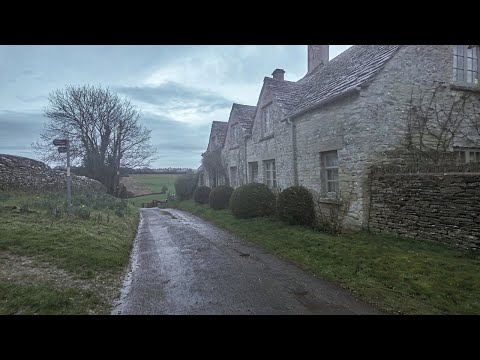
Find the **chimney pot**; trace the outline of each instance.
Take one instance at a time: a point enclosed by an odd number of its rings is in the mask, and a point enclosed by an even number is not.
[[[273,78],[279,80],[284,80],[284,75],[285,71],[282,69],[276,69],[272,74]]]

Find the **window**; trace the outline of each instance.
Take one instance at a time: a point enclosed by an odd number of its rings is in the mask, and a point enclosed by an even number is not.
[[[234,146],[238,145],[240,137],[239,126],[239,124],[238,123],[231,126],[231,136],[232,146]]]
[[[267,136],[272,134],[273,132],[273,110],[271,102],[270,104],[269,104],[262,108],[262,132],[263,136]]]
[[[277,185],[276,180],[276,173],[275,160],[268,160],[263,162],[264,168],[264,183],[270,188],[276,188]]]
[[[223,175],[219,175],[218,178],[218,185],[225,185],[225,177]]]
[[[248,165],[249,182],[251,183],[255,183],[258,182],[258,162],[249,162]]]
[[[458,81],[470,83],[474,83],[478,82],[479,76],[479,66],[478,47],[473,47],[469,49],[467,45],[455,45],[453,49],[454,56],[453,63],[453,77],[455,81]]]
[[[332,192],[339,193],[339,177],[338,158],[338,154],[337,150],[321,153],[321,165],[323,176],[324,184],[323,188],[326,193]]]
[[[463,164],[474,162],[480,162],[480,148],[475,148],[477,149],[466,149],[456,150],[457,154],[458,154],[457,159],[458,163]]]
[[[206,185],[205,184],[204,174],[202,173],[201,172],[199,178],[200,186]]]
[[[238,186],[238,173],[237,168],[235,165],[234,167],[230,167],[230,186],[234,188]]]

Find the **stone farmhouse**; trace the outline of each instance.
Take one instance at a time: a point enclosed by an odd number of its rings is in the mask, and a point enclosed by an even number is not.
[[[400,145],[405,137],[405,106],[411,100],[414,87],[426,89],[434,84],[441,84],[447,93],[480,92],[479,79],[479,48],[474,46],[454,45],[355,45],[329,61],[329,45],[308,45],[308,73],[297,82],[285,81],[283,69],[276,69],[270,77],[265,77],[256,106],[233,104],[228,122],[213,122],[208,147],[202,158],[217,156],[222,165],[222,170],[205,167],[205,160],[199,170],[199,184],[214,187],[220,184],[228,184],[234,188],[250,182],[261,182],[278,191],[293,185],[302,185],[316,192],[328,203],[334,194],[349,192],[352,198],[347,221],[355,227],[363,227],[367,221],[369,196],[368,187],[370,170],[373,165],[398,161]],[[452,152],[457,152],[462,162],[480,161],[480,149],[459,138],[451,147]]]

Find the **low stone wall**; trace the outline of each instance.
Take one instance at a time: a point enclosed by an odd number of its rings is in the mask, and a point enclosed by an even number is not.
[[[384,232],[423,239],[443,242],[458,247],[476,249],[480,248],[480,167],[476,168],[469,168],[467,173],[464,169],[458,169],[454,173],[451,168],[448,172],[427,172],[433,169],[418,169],[414,172],[407,169],[400,170],[393,168],[387,168],[373,169],[371,176],[371,198],[369,218],[369,228],[375,232]]]
[[[47,165],[42,162],[27,158],[12,155],[0,154],[0,191],[8,191],[13,190],[30,191],[34,192],[39,191],[50,191],[54,192],[66,190],[66,171],[61,171],[53,170]],[[98,181],[82,176],[71,175],[72,186],[72,192],[95,191],[100,191],[105,192],[106,188]]]

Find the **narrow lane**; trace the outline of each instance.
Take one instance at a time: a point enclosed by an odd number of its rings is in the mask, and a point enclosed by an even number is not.
[[[114,308],[111,314],[379,314],[374,308],[355,299],[346,291],[335,285],[320,279],[274,256],[257,246],[247,243],[223,230],[189,213],[174,209],[140,209],[141,219],[132,255],[132,268],[125,282],[121,298]]]

